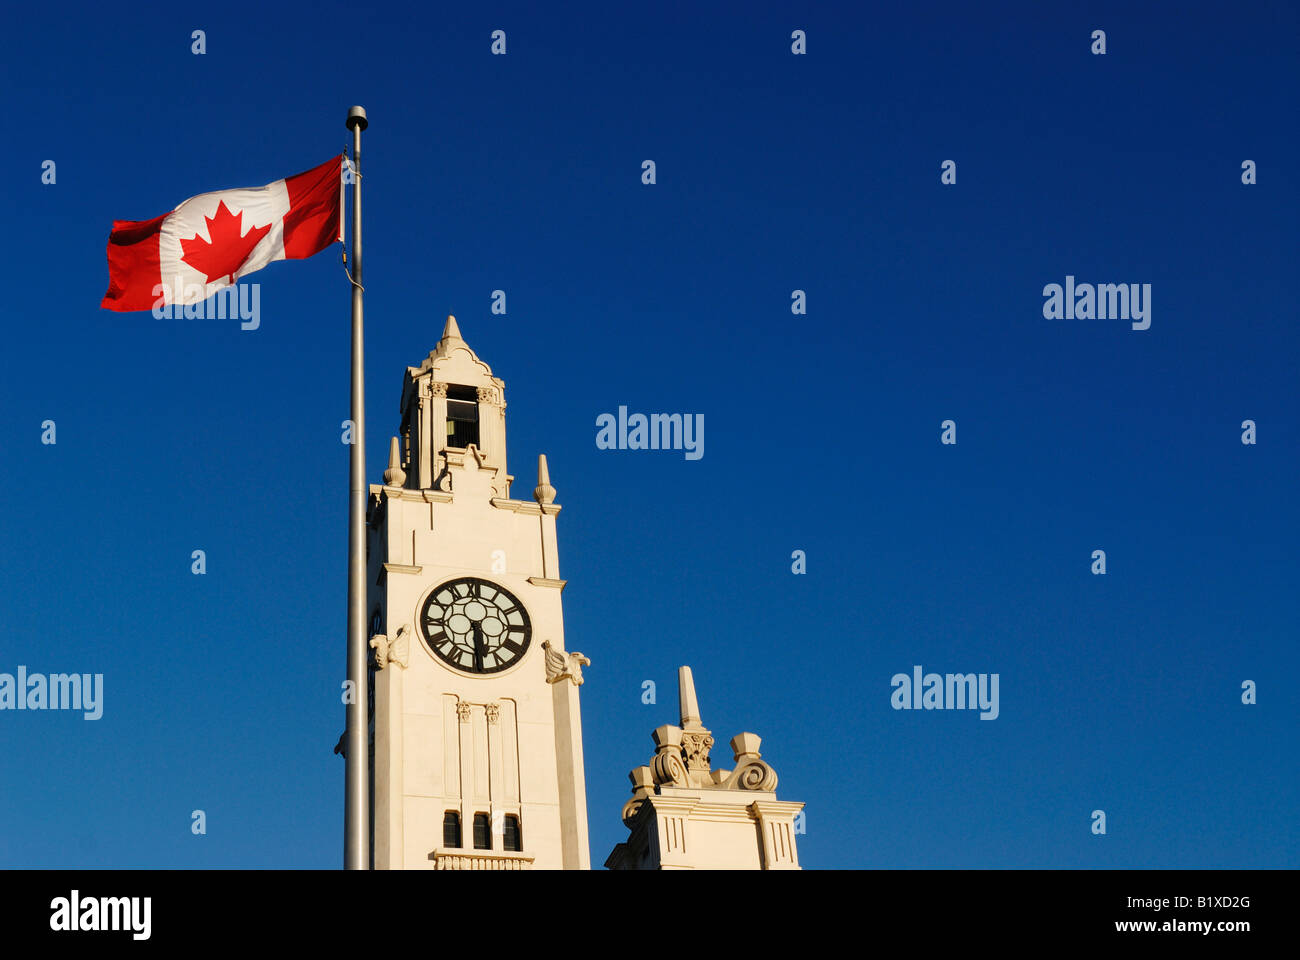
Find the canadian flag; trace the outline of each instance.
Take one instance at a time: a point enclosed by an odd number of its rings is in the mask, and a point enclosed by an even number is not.
[[[209,192],[184,201],[171,212],[148,221],[114,221],[107,247],[110,283],[100,307],[118,311],[146,310],[157,306],[198,303],[275,260],[308,258],[339,238],[342,154],[310,170],[260,187]]]

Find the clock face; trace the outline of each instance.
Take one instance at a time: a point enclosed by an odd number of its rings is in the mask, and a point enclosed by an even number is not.
[[[435,655],[455,669],[474,674],[489,674],[501,671],[515,664],[527,650],[531,637],[531,625],[527,612],[520,601],[499,585],[476,578],[460,578],[443,583],[431,592],[420,613],[421,632],[426,644]]]

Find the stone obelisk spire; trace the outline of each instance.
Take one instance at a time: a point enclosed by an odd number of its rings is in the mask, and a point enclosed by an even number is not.
[[[682,751],[689,777],[692,781],[701,784],[711,783],[710,749],[714,743],[711,731],[703,726],[690,666],[680,666],[679,671],[679,689],[680,723],[682,731]]]

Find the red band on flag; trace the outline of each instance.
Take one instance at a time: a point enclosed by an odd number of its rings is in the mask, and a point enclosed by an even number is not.
[[[287,259],[300,259],[310,257],[336,240],[338,235],[341,186],[341,156],[305,172],[285,180],[290,200],[290,209],[284,219],[284,254]]]
[[[157,297],[153,291],[161,281],[160,256],[158,240],[162,224],[168,213],[147,221],[114,221],[107,247],[110,281],[109,287],[101,303],[101,307],[118,311],[149,310]]]

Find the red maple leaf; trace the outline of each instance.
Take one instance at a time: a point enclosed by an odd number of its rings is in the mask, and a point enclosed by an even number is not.
[[[227,276],[234,282],[234,273],[244,264],[252,250],[270,230],[270,224],[260,227],[252,227],[246,236],[242,236],[242,211],[233,215],[222,200],[212,218],[204,218],[212,242],[206,241],[198,234],[188,239],[181,239],[183,254],[181,259],[204,274],[206,284]]]

